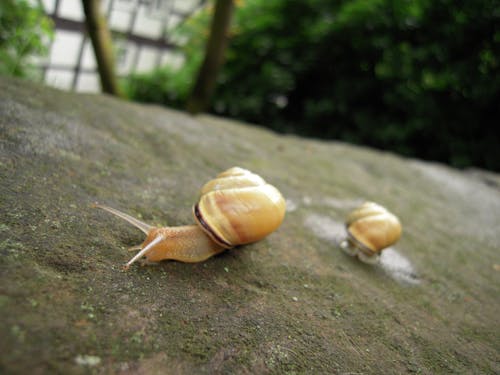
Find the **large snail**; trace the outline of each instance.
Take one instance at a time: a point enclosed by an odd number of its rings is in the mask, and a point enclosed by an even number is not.
[[[348,215],[345,223],[347,234],[347,239],[342,242],[340,246],[347,253],[352,256],[357,256],[362,262],[373,264],[378,262],[380,253],[386,248],[392,245],[398,241],[401,235],[402,229],[399,219],[385,208],[373,202],[366,202],[353,211]]]
[[[185,262],[200,262],[229,248],[258,241],[277,229],[283,220],[285,213],[285,201],[280,192],[273,186],[267,183],[259,176],[247,170],[237,167],[233,167],[220,174],[202,187],[199,202],[193,206],[193,214],[198,225],[174,227],[154,227],[108,206],[97,204],[95,206],[105,210],[127,221],[144,232],[147,236],[142,244],[130,250],[140,250],[125,266],[125,270],[141,257],[146,256],[148,261],[155,262],[166,259],[170,259]]]

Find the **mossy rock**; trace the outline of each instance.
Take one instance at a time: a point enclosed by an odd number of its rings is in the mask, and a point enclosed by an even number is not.
[[[179,373],[426,373],[499,373],[500,248],[500,176],[480,171],[459,171],[442,165],[402,158],[393,154],[345,144],[278,135],[258,127],[209,116],[191,117],[184,113],[163,108],[129,103],[105,96],[67,93],[23,81],[0,79],[0,279],[0,372],[7,374],[46,373],[152,374]],[[275,233],[257,243],[229,250],[202,263],[190,264],[168,261],[152,266],[135,265],[126,273],[121,267],[131,256],[126,249],[143,241],[143,234],[125,222],[90,206],[95,200],[121,210],[152,224],[184,225],[193,223],[191,208],[203,183],[235,164],[254,171],[279,188],[287,200],[288,211],[284,223]],[[383,252],[380,265],[368,266],[340,251],[338,241],[345,235],[342,223],[346,214],[364,200],[373,200],[391,209],[403,222],[403,236],[395,246]]]

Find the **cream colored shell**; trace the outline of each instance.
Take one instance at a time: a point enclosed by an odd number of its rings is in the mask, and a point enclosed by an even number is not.
[[[213,240],[224,247],[228,248],[257,241],[267,236],[279,227],[283,220],[286,208],[285,201],[280,192],[273,186],[267,183],[259,176],[247,170],[237,167],[233,167],[220,174],[214,179],[205,184],[201,190],[201,197],[193,209],[195,217],[202,228]]]
[[[367,250],[374,254],[381,252],[385,248],[390,246],[399,240],[402,232],[402,228],[399,219],[385,208],[373,202],[367,202],[350,213],[346,220],[346,228],[351,240],[357,244],[361,244],[361,250]]]

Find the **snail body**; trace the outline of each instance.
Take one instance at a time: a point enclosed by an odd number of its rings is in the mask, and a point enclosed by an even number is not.
[[[193,207],[193,215],[196,221],[196,225],[157,228],[110,207],[98,204],[94,205],[122,218],[143,231],[146,235],[145,241],[139,246],[133,249],[141,250],[124,266],[127,268],[142,256],[153,262],[169,259],[193,263],[202,261],[229,248],[254,242],[262,239],[279,227],[285,215],[285,201],[280,192],[273,186],[267,183],[259,176],[247,170],[237,167],[233,167],[220,174],[214,179],[206,183],[201,190],[199,201]]]
[[[347,216],[345,224],[348,238],[341,243],[341,248],[350,255],[356,256],[365,263],[376,263],[379,259],[380,253],[386,248],[397,242],[401,236],[402,231],[402,227],[398,218],[384,207],[373,202],[366,202],[353,211]]]

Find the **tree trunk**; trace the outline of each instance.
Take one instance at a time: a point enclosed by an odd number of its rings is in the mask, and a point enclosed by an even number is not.
[[[102,91],[117,96],[121,96],[115,72],[115,64],[111,34],[108,28],[106,20],[100,12],[100,0],[82,0],[83,7],[85,15],[85,21],[88,33],[92,43],[95,55],[100,78]]]
[[[232,13],[234,7],[233,0],[217,0],[214,14],[212,20],[210,34],[205,53],[205,57],[198,73],[196,83],[187,103],[187,110],[191,113],[195,114],[207,110],[216,85],[217,74],[223,64],[225,55]]]

